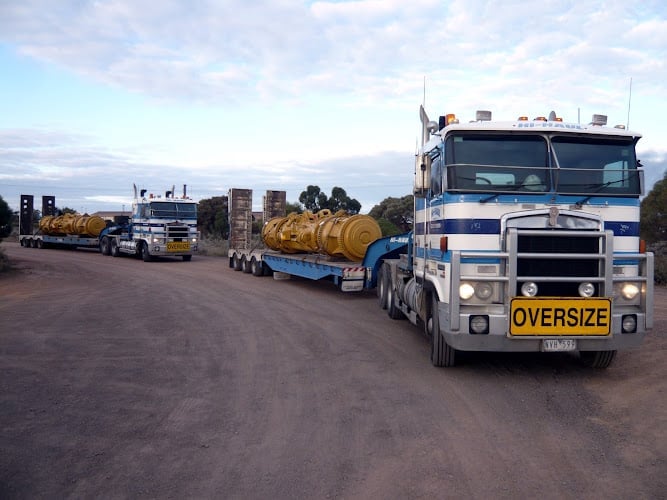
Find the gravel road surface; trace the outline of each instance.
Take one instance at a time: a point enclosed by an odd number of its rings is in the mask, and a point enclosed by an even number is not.
[[[7,241],[1,243],[16,269],[0,275],[0,498],[330,498],[659,499],[667,496],[667,289],[656,290],[656,327],[640,348],[620,353],[608,371],[585,368],[572,354],[474,354],[458,367],[438,370],[430,365],[428,341],[406,321],[393,321],[378,307],[375,294],[340,294],[333,285],[294,279],[282,281],[232,271],[224,258],[195,256],[190,263],[175,259],[149,263],[129,258],[112,258],[88,251],[26,249]]]

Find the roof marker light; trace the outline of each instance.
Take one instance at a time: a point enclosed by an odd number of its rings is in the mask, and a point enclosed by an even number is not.
[[[492,119],[492,112],[487,110],[477,110],[476,113],[476,121],[491,121]]]
[[[532,121],[542,121],[546,122],[547,120],[547,118],[543,116],[539,116],[533,119],[535,120]]]
[[[607,117],[606,115],[594,114],[592,117],[591,125],[598,126],[603,126],[607,124]]]

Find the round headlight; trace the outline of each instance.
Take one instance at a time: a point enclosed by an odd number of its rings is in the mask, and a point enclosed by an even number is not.
[[[493,292],[492,286],[489,283],[483,282],[477,284],[475,288],[475,294],[478,298],[482,300],[486,300],[490,298]]]
[[[459,295],[462,300],[467,300],[471,298],[474,294],[474,289],[472,285],[468,283],[462,283],[460,286],[459,291]]]
[[[624,283],[621,289],[621,293],[624,298],[628,300],[634,299],[639,293],[639,287],[632,283]]]
[[[584,282],[579,285],[578,290],[579,293],[581,297],[592,297],[595,292],[595,288],[593,284],[588,282]]]
[[[536,296],[538,291],[538,287],[536,283],[532,282],[525,282],[521,287],[521,294],[527,297],[532,297]]]

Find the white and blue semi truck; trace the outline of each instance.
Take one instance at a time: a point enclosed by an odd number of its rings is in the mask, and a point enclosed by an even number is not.
[[[439,117],[439,122],[431,121],[421,107],[422,145],[416,157],[414,226],[407,254],[383,262],[379,279],[380,300],[392,318],[406,317],[413,323],[421,325],[431,340],[431,362],[437,366],[453,366],[460,351],[536,352],[541,351],[578,351],[586,364],[606,369],[619,350],[638,346],[653,323],[653,254],[646,252],[639,235],[640,196],[643,191],[643,173],[634,148],[642,135],[626,130],[624,126],[606,127],[606,116],[594,115],[590,124],[566,123],[554,113],[530,120],[523,115],[514,121],[493,122],[489,111],[478,111],[475,120],[462,124],[453,113]]]

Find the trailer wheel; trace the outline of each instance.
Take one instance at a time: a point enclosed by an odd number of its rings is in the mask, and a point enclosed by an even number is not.
[[[116,239],[112,239],[110,245],[110,253],[112,257],[119,257],[120,253],[118,246],[117,240]]]
[[[37,239],[35,244],[36,248],[41,249],[45,246],[44,245],[43,240],[39,239]]]
[[[451,367],[455,365],[456,361],[456,350],[447,344],[440,331],[437,294],[432,292],[425,320],[425,328],[431,339],[431,361],[434,367]]]
[[[233,259],[232,262],[233,266],[232,266],[235,271],[239,271],[242,269],[241,258],[235,253],[232,259]]]
[[[402,311],[396,306],[394,297],[396,292],[393,287],[390,280],[388,280],[387,289],[387,305],[386,309],[388,314],[391,319],[402,319],[405,317]]]
[[[381,309],[387,309],[388,305],[388,301],[387,292],[389,286],[390,280],[390,272],[389,268],[386,264],[382,264],[378,272],[377,282],[376,286],[379,305]]]
[[[192,255],[183,255],[182,257],[183,261],[188,262],[192,260]]]
[[[604,369],[608,368],[616,356],[617,350],[611,350],[609,351],[580,351],[580,359],[588,367],[599,369]]]
[[[254,257],[252,257],[251,260],[250,265],[253,276],[259,277],[264,275],[263,264],[263,263]]]
[[[251,268],[250,263],[244,255],[241,260],[241,267],[243,272],[246,273],[251,273]]]
[[[110,242],[108,237],[103,237],[100,241],[100,251],[103,255],[108,256],[111,254]]]

